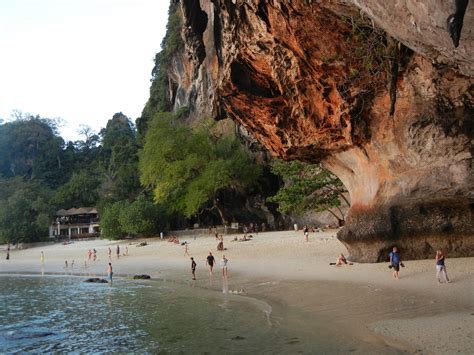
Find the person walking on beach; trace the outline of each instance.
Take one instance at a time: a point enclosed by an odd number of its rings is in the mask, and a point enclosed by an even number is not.
[[[8,243],[7,248],[6,260],[10,260],[10,243]]]
[[[390,258],[390,263],[389,268],[393,268],[393,277],[399,280],[399,276],[400,266],[404,266],[401,260],[400,254],[398,251],[398,247],[394,246],[391,253],[389,254]]]
[[[111,254],[112,252],[110,247],[108,247],[108,253],[109,261],[111,261]]]
[[[223,277],[227,277],[228,273],[227,268],[228,259],[223,254],[221,261],[220,259],[220,264],[222,271],[222,275]]]
[[[209,254],[206,259],[206,265],[210,266],[209,267],[209,271],[211,275],[213,272],[213,268],[215,261],[215,259],[211,252],[209,252]]]
[[[44,253],[45,252],[41,251],[40,260],[42,265],[44,265]]]
[[[92,257],[92,252],[90,248],[88,251],[88,260],[90,261]]]
[[[97,257],[97,252],[95,248],[92,250],[93,256],[93,261],[96,261]]]
[[[184,256],[189,256],[188,249],[188,244],[186,241],[182,244],[184,244]]]
[[[120,255],[120,247],[117,243],[116,252],[117,259],[119,259]]]
[[[195,272],[196,270],[196,266],[197,266],[196,262],[195,262],[193,257],[189,258],[191,259],[191,268],[193,277],[192,280],[196,280]]]
[[[107,270],[107,277],[108,279],[110,284],[112,284],[113,270],[111,262],[109,262],[108,265],[106,272]]]
[[[436,258],[435,256],[436,264],[436,271],[437,269],[436,276],[437,280],[439,284],[441,283],[440,274],[443,273],[446,281],[446,283],[450,283],[450,281],[448,277],[445,264],[445,259],[442,250],[438,249],[436,253]]]
[[[65,260],[65,269],[68,269],[68,262],[69,261]]]
[[[305,241],[308,242],[309,242],[309,230],[306,224],[304,227],[304,233]]]

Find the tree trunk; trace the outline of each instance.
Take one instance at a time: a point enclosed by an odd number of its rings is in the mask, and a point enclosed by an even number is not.
[[[219,208],[217,199],[215,199],[213,200],[214,206],[218,212],[220,217],[223,224],[224,225],[228,224],[227,223],[227,222],[221,209]]]

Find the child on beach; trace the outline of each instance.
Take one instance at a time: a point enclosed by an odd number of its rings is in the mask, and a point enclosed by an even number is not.
[[[390,258],[390,263],[389,268],[393,268],[393,277],[397,279],[399,279],[399,274],[400,266],[404,267],[403,263],[401,261],[400,254],[398,251],[398,247],[394,246],[391,253],[389,254]]]
[[[191,268],[193,277],[192,280],[196,280],[195,272],[196,270],[196,266],[197,266],[196,262],[195,262],[193,257],[189,258],[191,259]]]
[[[446,281],[446,283],[450,283],[446,270],[445,261],[444,254],[443,256],[442,250],[438,249],[436,253],[436,258],[435,256],[436,264],[436,271],[437,269],[436,276],[437,280],[439,284],[441,283],[440,274],[443,273]]]

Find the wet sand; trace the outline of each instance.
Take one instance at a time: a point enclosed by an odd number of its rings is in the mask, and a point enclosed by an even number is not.
[[[406,261],[399,280],[393,279],[387,263],[375,264],[357,264],[339,267],[330,266],[341,252],[346,253],[344,246],[335,238],[335,231],[311,233],[309,243],[304,242],[303,232],[282,232],[260,233],[253,240],[244,242],[232,242],[233,236],[226,236],[224,242],[226,249],[223,253],[216,251],[217,242],[214,237],[209,235],[180,239],[189,243],[189,253],[197,262],[197,281],[191,282],[190,259],[184,255],[184,247],[158,239],[147,239],[149,246],[137,247],[137,241],[111,241],[103,240],[76,242],[68,245],[58,244],[21,250],[13,250],[9,262],[0,251],[0,273],[31,272],[87,274],[105,276],[106,266],[108,262],[108,247],[112,248],[112,260],[115,275],[131,276],[135,274],[149,274],[154,278],[167,279],[200,287],[219,289],[223,287],[218,262],[224,253],[229,260],[228,288],[230,293],[243,290],[243,294],[267,300],[298,327],[306,327],[314,317],[321,317],[333,323],[342,330],[339,336],[350,334],[354,342],[387,344],[386,352],[401,351],[431,353],[471,353],[474,346],[474,289],[473,258],[450,259],[446,254],[447,271],[452,283],[440,285],[436,283],[434,260]],[[213,278],[209,277],[205,259],[210,250],[217,260]],[[97,248],[97,261],[84,263],[87,258],[87,249]],[[118,243],[123,254],[126,245],[129,249],[129,255],[116,258],[114,249]],[[64,269],[64,262],[75,260],[74,268]],[[41,266],[40,251],[45,253],[45,264]]]

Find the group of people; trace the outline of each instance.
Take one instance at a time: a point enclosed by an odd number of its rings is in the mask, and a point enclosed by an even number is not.
[[[435,257],[436,269],[436,278],[438,283],[442,283],[442,275],[446,283],[450,283],[449,276],[448,278],[445,262],[445,258],[443,253],[441,249],[437,249]],[[397,246],[394,246],[389,254],[389,267],[393,272],[393,276],[396,280],[400,278],[400,267],[405,267],[405,266],[401,259],[400,253]],[[350,262],[348,262],[344,255],[341,253],[335,263],[330,263],[330,265],[340,266],[345,265],[354,265]]]
[[[215,258],[214,257],[210,251],[209,254],[206,258],[206,266],[208,266],[209,270],[209,274],[212,275],[213,273],[213,269],[216,262]],[[227,269],[228,259],[227,259],[224,254],[220,260],[220,267],[222,271],[222,277],[227,278],[228,273]],[[192,279],[196,281],[196,272],[197,264],[194,259],[193,257],[190,258],[191,262],[191,265]]]

